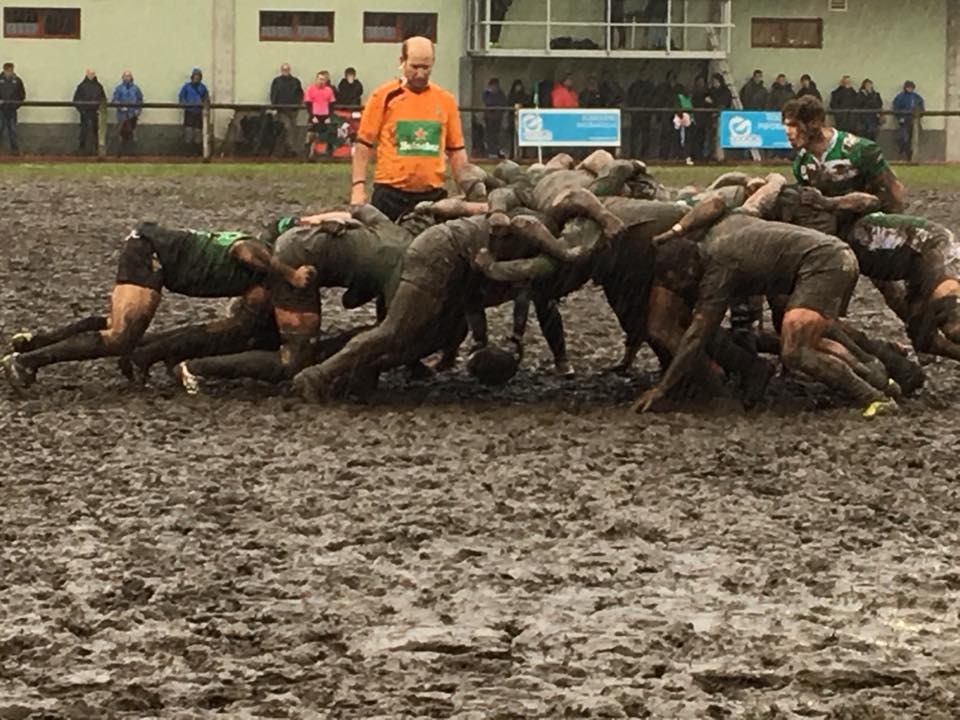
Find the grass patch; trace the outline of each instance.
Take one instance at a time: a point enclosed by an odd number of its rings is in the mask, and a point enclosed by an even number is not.
[[[297,163],[242,163],[226,162],[206,164],[202,163],[95,162],[87,163],[70,162],[69,163],[0,163],[0,177],[51,177],[89,179],[120,177],[251,177],[305,179],[325,178],[336,182],[339,177],[347,184],[350,172],[349,163],[319,164]],[[650,170],[659,181],[669,186],[679,187],[690,184],[707,185],[722,172],[738,170],[754,174],[779,172],[791,179],[792,175],[789,165],[781,164],[774,165],[711,166],[651,165]],[[960,165],[895,165],[894,170],[908,188],[941,189],[960,189]]]

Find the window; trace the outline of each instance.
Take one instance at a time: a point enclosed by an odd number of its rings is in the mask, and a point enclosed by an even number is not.
[[[848,4],[847,0],[829,0],[829,10],[832,11],[846,12],[848,9]]]
[[[43,38],[80,39],[80,9],[56,8],[37,8],[5,7],[4,12],[4,36],[10,38]]]
[[[389,42],[394,43],[401,42],[413,36],[424,36],[436,42],[437,30],[437,13],[402,13],[364,12],[363,42]]]
[[[295,11],[260,11],[260,41],[294,41],[317,42],[332,42],[334,37],[334,12]]]
[[[763,48],[823,48],[823,22],[821,18],[752,18],[752,47]]]

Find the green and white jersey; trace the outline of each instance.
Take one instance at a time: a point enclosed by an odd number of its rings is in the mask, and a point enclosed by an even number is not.
[[[852,192],[862,192],[869,191],[873,184],[889,167],[877,144],[847,132],[835,130],[823,156],[817,157],[805,149],[798,152],[793,164],[794,175],[800,184],[815,187],[827,196],[837,196]]]

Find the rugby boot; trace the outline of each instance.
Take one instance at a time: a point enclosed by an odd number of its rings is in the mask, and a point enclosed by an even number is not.
[[[181,386],[188,395],[194,396],[200,393],[201,386],[199,377],[190,372],[186,362],[180,362],[174,368],[174,375]]]
[[[7,379],[11,386],[19,390],[28,388],[36,381],[36,371],[25,366],[19,359],[20,353],[14,352],[0,359],[0,364]]]

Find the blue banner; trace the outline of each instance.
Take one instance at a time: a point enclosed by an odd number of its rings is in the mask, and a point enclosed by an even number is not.
[[[621,142],[621,118],[619,109],[519,109],[518,114],[518,146],[523,147],[579,146],[584,147],[619,147]]]
[[[734,110],[722,112],[720,116],[720,138],[721,146],[726,149],[747,149],[751,148],[766,149],[790,149],[780,112]]]

